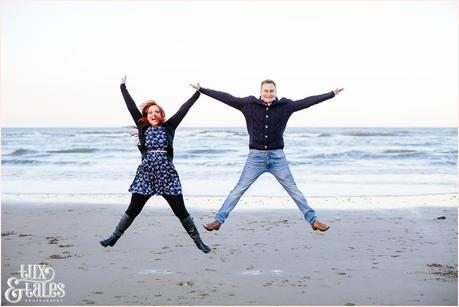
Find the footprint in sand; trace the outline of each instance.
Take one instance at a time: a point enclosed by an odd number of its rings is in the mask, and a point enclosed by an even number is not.
[[[126,297],[126,295],[116,295],[118,296],[114,296],[114,298],[120,299],[121,298]]]
[[[83,303],[88,305],[90,304],[92,304],[90,305],[95,304],[95,302],[87,299],[83,299],[83,301],[82,299]]]
[[[262,285],[265,287],[271,286],[273,283],[273,281],[269,281],[271,282],[267,282],[264,284]]]
[[[457,281],[458,273],[457,265],[442,265],[437,263],[433,263],[431,264],[427,264],[427,267],[429,267],[431,272],[430,273],[439,277],[435,278],[438,280],[447,281]]]
[[[55,254],[49,256],[48,259],[63,259],[72,257],[74,256],[69,254],[71,253],[67,252],[62,252],[67,255],[63,255]]]
[[[218,271],[216,269],[212,269],[206,268],[203,270],[210,271],[214,271],[212,272]]]
[[[17,234],[13,231],[8,231],[10,232],[2,232],[1,234],[2,238],[4,236],[14,235]]]
[[[52,237],[46,237],[47,241],[48,239],[48,244],[57,244],[59,240],[59,238],[58,237],[54,237],[50,236]]]
[[[233,255],[236,254],[240,254],[240,251],[237,249],[230,249],[229,253]]]
[[[64,245],[60,244],[58,247],[63,248],[67,247],[71,247],[74,246],[70,244]]]
[[[180,282],[176,285],[183,287],[187,287],[192,286],[195,284],[191,281],[182,281],[184,282]]]

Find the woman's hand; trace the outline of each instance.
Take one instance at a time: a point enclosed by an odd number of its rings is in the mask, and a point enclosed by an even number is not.
[[[195,84],[191,84],[189,85],[198,91],[200,90],[200,83],[199,82]]]
[[[334,91],[335,95],[338,95],[342,90],[343,92],[343,88],[336,88]]]
[[[122,76],[121,84],[125,84],[127,79],[127,77],[125,74],[123,78]]]

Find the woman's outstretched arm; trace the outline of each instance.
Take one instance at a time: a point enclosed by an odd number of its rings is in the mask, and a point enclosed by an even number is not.
[[[139,121],[142,117],[141,113],[137,107],[134,101],[130,95],[126,87],[126,78],[127,80],[126,74],[122,79],[120,87],[124,100],[129,111],[136,125],[140,124],[139,123]]]
[[[189,110],[197,100],[200,96],[200,92],[196,91],[180,108],[173,116],[166,121],[168,125],[169,125],[174,129],[178,126],[185,116]]]

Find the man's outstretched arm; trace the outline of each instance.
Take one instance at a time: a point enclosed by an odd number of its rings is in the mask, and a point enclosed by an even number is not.
[[[242,110],[243,106],[250,101],[251,96],[242,98],[236,97],[235,97],[227,93],[213,90],[205,88],[202,88],[199,83],[195,84],[190,84],[193,88],[206,95],[222,102],[230,106],[239,110]]]
[[[319,103],[332,98],[336,95],[343,91],[343,88],[338,88],[330,92],[324,94],[306,97],[306,98],[294,101],[291,104],[293,111],[294,112],[307,108],[311,106]]]

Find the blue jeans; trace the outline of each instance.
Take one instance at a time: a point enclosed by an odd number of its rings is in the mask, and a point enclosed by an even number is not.
[[[245,192],[256,180],[263,173],[268,172],[272,174],[278,181],[292,198],[302,213],[306,221],[312,225],[317,218],[315,211],[309,207],[306,199],[296,185],[290,170],[283,149],[263,151],[251,149],[248,156],[246,163],[238,182],[234,189],[232,190],[215,216],[215,218],[218,222],[223,223],[234,208],[241,197]]]

